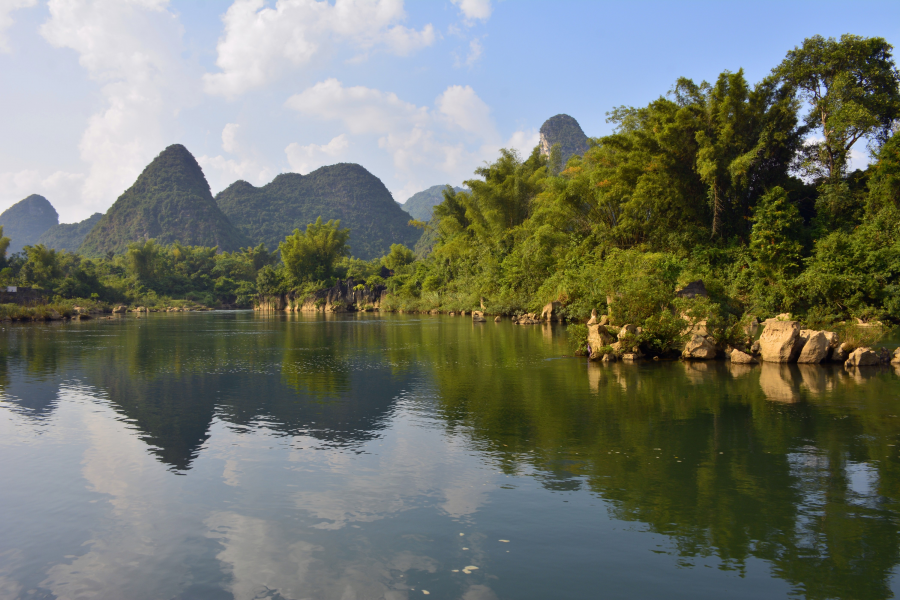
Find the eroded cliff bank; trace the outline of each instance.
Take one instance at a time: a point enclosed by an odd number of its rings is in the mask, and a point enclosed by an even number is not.
[[[265,312],[313,312],[317,311],[330,312],[346,312],[375,310],[379,309],[387,290],[385,286],[368,286],[356,283],[352,277],[344,281],[340,281],[334,286],[330,288],[317,290],[308,294],[292,293],[260,296],[254,310]]]

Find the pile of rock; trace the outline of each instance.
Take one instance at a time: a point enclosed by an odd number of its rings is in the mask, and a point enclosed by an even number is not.
[[[750,354],[736,350],[731,352],[731,361],[737,363],[745,363],[756,362],[755,355],[765,362],[782,363],[816,364],[828,361],[842,363],[847,367],[869,366],[893,362],[900,363],[900,348],[892,356],[883,348],[880,353],[868,347],[855,348],[846,342],[841,343],[836,332],[802,329],[797,321],[776,318],[767,320],[762,334],[757,343],[752,346]]]

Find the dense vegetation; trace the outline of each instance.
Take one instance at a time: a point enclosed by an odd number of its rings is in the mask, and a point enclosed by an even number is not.
[[[61,223],[53,226],[46,230],[35,243],[42,244],[49,248],[57,250],[65,250],[71,252],[77,252],[87,235],[100,220],[104,214],[100,213],[95,213],[83,221],[76,223]]]
[[[249,244],[216,205],[200,166],[184,146],[176,144],[165,149],[147,166],[132,186],[122,194],[86,237],[80,248],[82,254],[93,256],[125,252],[131,242],[153,239],[164,244],[178,243],[210,247],[216,246],[223,250],[232,251]]]
[[[415,220],[426,222],[431,221],[434,206],[440,204],[443,200],[443,191],[447,185],[437,185],[428,188],[411,196],[401,207]],[[453,188],[456,192],[464,191],[463,188],[457,187]]]
[[[430,226],[439,238],[430,256],[400,271],[391,279],[389,306],[424,310],[438,307],[472,309],[483,301],[490,312],[507,313],[534,311],[549,301],[560,301],[567,316],[585,319],[593,307],[610,313],[618,323],[633,323],[661,336],[683,328],[674,305],[673,290],[691,280],[704,279],[711,296],[702,309],[722,336],[742,319],[791,311],[813,325],[851,318],[900,321],[900,138],[896,133],[900,107],[899,75],[885,40],[844,35],[841,39],[808,38],[762,81],[751,86],[741,70],[723,72],[713,84],[679,78],[669,93],[643,107],[619,107],[607,114],[615,133],[591,140],[587,153],[571,158],[557,176],[537,147],[527,158],[505,149],[494,163],[478,169],[466,192],[447,190]],[[864,171],[849,172],[849,154],[868,143],[874,162]]]
[[[43,233],[59,223],[58,213],[46,198],[37,194],[33,194],[11,206],[0,215],[0,225],[4,228],[6,236],[10,238],[9,252],[19,252],[27,245],[36,243]]]
[[[255,243],[264,243],[273,249],[295,229],[302,229],[320,217],[327,220],[339,220],[354,233],[350,242],[353,255],[363,259],[372,259],[386,253],[393,242],[413,246],[422,232],[408,225],[409,215],[403,211],[380,180],[358,164],[341,163],[336,165],[322,167],[307,175],[292,173],[282,173],[268,184],[258,188],[244,181],[236,182],[217,195],[216,200],[223,211],[243,234]]]

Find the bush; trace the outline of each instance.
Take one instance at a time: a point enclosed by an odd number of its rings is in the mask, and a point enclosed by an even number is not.
[[[586,325],[582,324],[569,324],[566,329],[569,347],[574,355],[580,356],[584,356],[588,355],[588,329]]]

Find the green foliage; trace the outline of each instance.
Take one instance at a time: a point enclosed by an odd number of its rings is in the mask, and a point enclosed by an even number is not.
[[[295,282],[322,281],[332,278],[335,265],[338,259],[349,254],[348,241],[350,234],[349,229],[340,229],[340,220],[323,223],[319,216],[316,221],[307,225],[305,233],[297,229],[278,246],[286,269]]]
[[[761,199],[754,211],[752,232],[750,238],[750,248],[753,256],[763,273],[768,275],[789,273],[796,270],[800,264],[802,246],[797,240],[800,226],[802,222],[797,207],[789,202],[786,191],[779,187],[775,187]]]
[[[382,258],[382,263],[387,269],[396,270],[401,268],[414,262],[415,258],[413,251],[406,247],[400,244],[392,244],[390,248],[390,252]]]
[[[77,252],[87,235],[100,220],[104,216],[100,213],[94,213],[92,216],[78,223],[66,224],[61,223],[53,226],[46,230],[37,241],[37,243],[58,250],[65,250],[72,253]]]
[[[340,219],[344,226],[352,231],[352,252],[355,257],[370,260],[380,256],[388,251],[391,243],[400,243],[413,248],[420,235],[420,231],[408,225],[409,217],[378,178],[359,165],[343,163],[320,168],[307,175],[283,173],[266,185],[258,188],[244,181],[236,182],[215,196],[218,205],[240,232],[254,243],[264,243],[273,249],[296,229],[302,229],[320,216],[326,220]]]
[[[586,325],[577,323],[572,323],[566,327],[567,338],[570,350],[574,355],[581,356],[585,356],[589,353],[587,352],[588,338],[588,329]]]
[[[823,140],[806,146],[802,155],[802,166],[809,176],[832,183],[838,183],[844,174],[851,149],[858,141],[871,136],[878,145],[890,137],[894,120],[900,117],[900,76],[892,56],[892,46],[880,37],[866,38],[845,33],[839,40],[817,35],[806,39],[801,46],[790,51],[783,62],[774,71],[775,75],[783,80],[790,91],[810,103],[811,108],[806,117],[807,128],[818,131]]]
[[[443,192],[445,188],[452,187],[448,185],[436,185],[410,196],[407,200],[401,207],[415,220],[424,223],[430,221],[433,215],[433,207],[443,202]],[[463,188],[457,187],[450,188],[456,192],[464,191]]]

